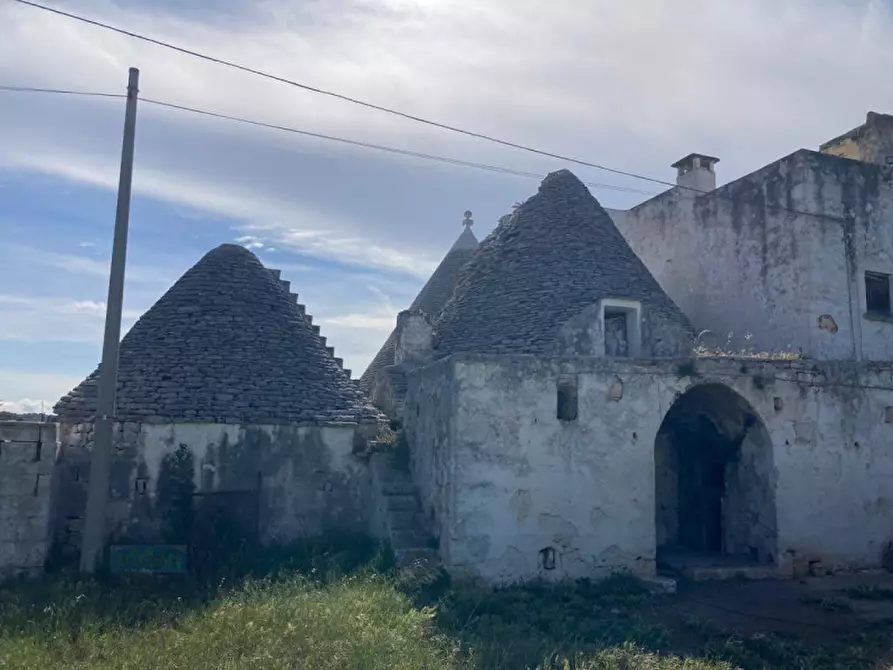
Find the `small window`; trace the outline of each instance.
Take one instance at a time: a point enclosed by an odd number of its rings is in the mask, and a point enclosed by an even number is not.
[[[872,314],[891,315],[891,306],[890,275],[881,273],[871,272],[865,272],[865,281],[867,312]]]
[[[578,403],[577,382],[576,377],[563,377],[558,381],[557,392],[557,419],[564,421],[573,421],[577,419],[578,413]]]
[[[541,564],[542,568],[546,570],[552,570],[556,569],[555,550],[552,546],[546,547],[540,550]]]
[[[604,355],[608,357],[625,357],[634,358],[640,355],[641,349],[641,304],[637,301],[625,299],[614,299],[606,298],[601,301],[602,310],[600,316],[602,323],[604,339]]]
[[[629,357],[629,335],[628,330],[627,311],[620,309],[606,308],[604,314],[606,355],[612,357]]]

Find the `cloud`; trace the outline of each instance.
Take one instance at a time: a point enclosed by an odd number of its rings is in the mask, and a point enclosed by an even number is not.
[[[694,149],[722,157],[721,178],[738,176],[802,146],[813,146],[861,122],[867,108],[893,109],[893,89],[876,85],[893,67],[891,9],[878,2],[857,3],[760,0],[743,4],[734,0],[618,3],[611,0],[493,0],[485,4],[464,0],[334,0],[325,4],[271,0],[209,15],[165,4],[79,0],[66,3],[68,9],[317,86],[460,126],[668,179],[668,163]],[[535,182],[392,157],[143,105],[140,109],[135,190],[149,196],[229,217],[248,236],[263,232],[275,246],[374,267],[408,270],[421,276],[450,242],[461,211],[470,207],[491,225],[516,200],[535,190]],[[0,8],[5,37],[0,46],[0,79],[14,83],[121,91],[127,65],[142,65],[142,95],[327,133],[545,173],[562,162],[505,149],[228,69],[9,2]],[[81,100],[6,94],[0,114],[0,138],[8,164],[116,187],[121,101]],[[642,187],[646,185],[578,167],[582,177]],[[630,197],[608,193],[608,205],[630,204]],[[846,81],[847,96],[834,95],[834,82]],[[65,63],[66,82],[58,80],[59,63]]]
[[[3,315],[0,325],[0,341],[43,342],[71,342],[102,343],[105,316],[105,303],[87,300],[75,300],[60,298],[42,298],[0,294],[0,311]],[[122,334],[126,332],[141,314],[140,310],[124,310],[122,317]]]
[[[12,243],[4,244],[3,252],[21,262],[83,276],[102,279],[108,281],[110,269],[110,260],[59,252]],[[170,267],[138,265],[131,262],[126,266],[126,278],[129,283],[142,284],[152,286],[166,286],[173,282],[177,275],[175,270]]]
[[[247,235],[235,238],[235,241],[239,244],[249,249],[264,250],[264,243],[254,236]]]
[[[889,5],[878,1],[701,0],[618,2],[614,0],[424,0],[331,0],[325,3],[284,0],[215,4],[215,11],[197,11],[188,3],[123,0],[68,0],[64,8],[303,82],[446,123],[671,181],[670,162],[694,150],[720,156],[719,180],[737,177],[802,147],[812,147],[861,123],[867,110],[893,111],[893,88],[879,85],[893,70],[893,16]],[[219,220],[220,239],[246,239],[260,254],[281,255],[271,265],[286,270],[338,351],[358,369],[374,354],[395,318],[458,235],[464,209],[473,209],[479,235],[537,188],[534,180],[431,163],[139,104],[134,194],[166,203],[198,225]],[[540,173],[571,166],[583,179],[648,189],[661,187],[468,138],[252,76],[11,3],[0,3],[0,83],[122,92],[128,65],[141,67],[141,95],[327,134]],[[123,101],[0,93],[0,168],[49,174],[114,192],[118,185]],[[97,297],[91,294],[73,300],[2,306],[7,337],[96,338],[101,331],[100,310],[74,305]],[[40,249],[30,255],[38,271],[107,278],[107,261]],[[321,277],[315,264],[289,259],[291,252],[363,268],[338,282]],[[128,280],[168,286],[180,274],[159,266],[128,268]],[[152,231],[157,248],[179,251],[188,232],[160,221]],[[639,196],[594,190],[606,206],[629,207]],[[54,192],[46,194],[63,212],[79,205]]]
[[[41,402],[45,411],[50,412],[54,403],[83,380],[78,377],[25,371],[0,369],[0,410],[15,412],[41,412]]]
[[[301,203],[277,196],[250,192],[235,184],[223,189],[185,175],[173,180],[166,171],[146,168],[134,180],[134,192],[169,202],[200,208],[236,222],[238,228],[251,233],[260,233],[280,246],[296,252],[370,267],[407,271],[424,278],[435,266],[433,259],[425,254],[404,252],[374,243],[369,238],[344,236],[334,232],[347,226],[330,215]],[[103,166],[101,161],[75,155],[50,157],[49,152],[31,151],[19,153],[11,151],[0,159],[0,167],[30,170],[63,177],[82,183],[109,189],[117,187],[110,166]],[[89,268],[96,275],[104,265],[100,262],[82,257],[65,257],[57,261],[66,265],[63,269],[70,269],[75,266],[84,271]],[[293,220],[308,220],[317,222],[319,229],[300,228],[288,223]],[[239,237],[253,242],[253,248],[262,243],[256,234]],[[47,261],[55,255],[48,252],[42,255]]]
[[[0,410],[19,414],[28,413],[52,413],[53,403],[45,400],[40,400],[27,398],[23,398],[18,400],[4,400],[0,399]]]
[[[392,313],[385,314],[369,313],[353,313],[327,317],[323,320],[328,327],[336,327],[354,329],[361,329],[370,333],[384,334],[385,338],[396,325],[396,315]]]

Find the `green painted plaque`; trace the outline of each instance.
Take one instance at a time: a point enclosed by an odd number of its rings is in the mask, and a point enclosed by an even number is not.
[[[110,568],[113,573],[140,572],[178,574],[187,572],[188,549],[186,545],[111,545],[110,550]]]

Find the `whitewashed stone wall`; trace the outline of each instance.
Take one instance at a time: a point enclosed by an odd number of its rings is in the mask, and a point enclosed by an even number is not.
[[[873,318],[866,314],[864,271],[893,273],[893,169],[802,150],[703,196],[673,188],[625,212],[610,211],[617,227],[669,295],[691,319],[696,328],[713,330],[720,346],[732,332],[732,346],[765,351],[800,350],[809,357],[830,360],[893,360],[893,320]]]
[[[433,535],[441,540],[441,559],[449,564],[451,547],[450,542],[444,542],[453,530],[454,497],[455,493],[451,460],[453,453],[450,448],[455,439],[455,422],[453,416],[455,409],[456,389],[452,381],[452,361],[448,357],[416,370],[407,376],[408,392],[403,414],[405,435],[409,443],[413,478],[419,491],[422,506],[427,516],[426,523]]]
[[[328,426],[306,425],[282,426],[243,426],[235,424],[168,424],[126,423],[115,425],[109,511],[110,535],[132,541],[157,541],[163,538],[163,512],[170,502],[164,499],[171,458],[183,444],[190,454],[192,483],[195,493],[259,491],[258,524],[261,541],[288,541],[329,529],[366,530],[369,484],[366,463],[353,454],[369,436],[357,425]],[[66,548],[79,548],[83,513],[85,508],[93,434],[93,424],[63,425],[57,501],[54,507],[58,538]]]
[[[694,378],[680,362],[641,364],[633,361],[520,357],[457,356],[435,364],[441,367],[439,401],[431,406],[437,376],[431,367],[409,373],[406,424],[425,507],[436,510],[442,558],[452,572],[497,583],[535,578],[556,579],[603,576],[617,570],[653,575],[656,555],[655,439],[666,413],[680,394],[697,384],[722,384],[744,398],[764,426],[771,453],[759,470],[768,481],[755,493],[756,506],[765,509],[766,497],[774,499],[774,517],[776,555],[772,557],[784,576],[799,574],[812,561],[840,569],[879,566],[884,548],[893,535],[893,366],[879,364],[863,367],[793,361],[771,363],[725,359],[698,360]],[[573,422],[556,418],[557,380],[576,376],[579,414]],[[555,569],[544,570],[542,549],[554,550]]]
[[[0,422],[0,578],[20,573],[37,573],[43,569],[49,547],[51,531],[50,513],[53,467],[56,458],[58,428],[56,424],[21,422]]]

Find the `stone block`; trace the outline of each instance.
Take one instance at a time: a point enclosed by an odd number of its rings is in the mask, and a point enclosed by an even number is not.
[[[49,514],[50,504],[50,500],[48,495],[40,496],[29,495],[23,496],[6,496],[0,495],[0,520],[15,519]]]
[[[41,568],[44,564],[48,545],[46,541],[22,541],[20,542],[0,542],[0,571],[12,569],[31,568]]]
[[[47,541],[49,537],[49,513],[38,516],[0,519],[0,542],[12,542]]]
[[[36,442],[40,440],[40,430],[41,424],[36,423],[16,422],[0,422],[0,440],[6,441],[23,442]]]
[[[39,454],[38,451],[38,443],[29,441],[5,441],[0,444],[0,478],[5,478],[7,470],[10,468],[37,462]]]
[[[49,424],[43,424],[39,426],[40,440],[43,443],[49,443],[54,444],[59,441],[59,424],[51,423]]]
[[[675,595],[677,592],[677,580],[671,577],[660,575],[646,577],[640,577],[639,579],[645,589],[653,593],[661,595]]]
[[[51,483],[51,475],[32,471],[26,469],[16,469],[12,472],[4,473],[11,476],[0,477],[0,500],[7,497],[37,497],[49,495]]]

